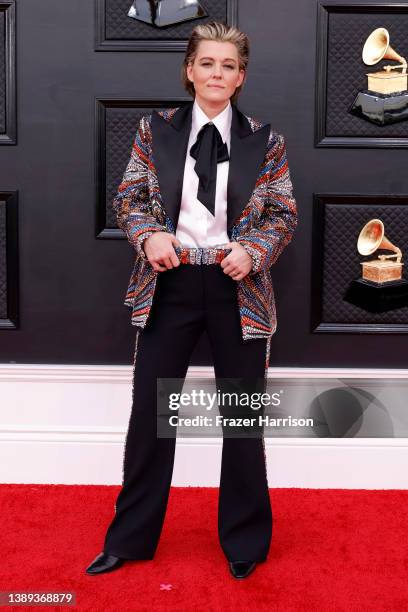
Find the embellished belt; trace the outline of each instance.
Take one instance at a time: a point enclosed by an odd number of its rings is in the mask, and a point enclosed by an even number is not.
[[[181,263],[186,264],[200,265],[205,264],[218,264],[231,252],[232,248],[212,247],[173,247]]]

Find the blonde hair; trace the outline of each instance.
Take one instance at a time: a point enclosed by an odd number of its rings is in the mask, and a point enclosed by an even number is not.
[[[232,42],[236,47],[238,52],[239,68],[246,71],[249,59],[249,40],[247,35],[234,26],[228,26],[220,22],[213,21],[208,23],[196,26],[192,31],[188,43],[181,71],[183,84],[188,93],[195,98],[195,91],[194,84],[188,79],[187,72],[187,67],[190,62],[193,63],[197,54],[199,43],[204,40],[224,42]],[[243,83],[237,87],[234,93],[231,97],[231,102],[235,102],[242,88]]]

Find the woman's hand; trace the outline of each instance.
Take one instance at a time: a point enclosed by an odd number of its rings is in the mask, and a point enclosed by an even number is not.
[[[229,275],[233,280],[238,281],[245,277],[252,269],[252,259],[243,246],[237,242],[230,242],[223,245],[223,247],[233,249],[222,261],[220,265],[223,269],[224,273]]]
[[[179,266],[180,262],[174,250],[173,245],[182,247],[182,245],[176,237],[168,232],[163,232],[159,231],[154,233],[145,240],[143,244],[144,251],[154,270],[159,272]]]

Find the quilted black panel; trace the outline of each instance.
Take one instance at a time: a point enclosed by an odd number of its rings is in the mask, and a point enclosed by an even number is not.
[[[384,224],[386,237],[402,250],[402,262],[408,261],[408,205],[391,205],[327,204],[325,207],[323,268],[322,323],[377,323],[408,324],[408,306],[384,313],[370,313],[343,300],[343,296],[351,280],[361,277],[361,261],[373,259],[374,255],[364,257],[359,254],[356,247],[358,235],[365,223],[373,218],[380,218]],[[403,266],[403,277],[408,278],[408,272]],[[391,251],[379,251],[387,254]]]
[[[401,9],[397,14],[389,12],[379,13],[367,13],[359,12],[345,13],[329,12],[327,78],[327,101],[326,136],[383,137],[408,137],[408,125],[407,121],[385,126],[377,126],[363,119],[351,115],[348,110],[358,91],[367,88],[367,80],[366,73],[381,70],[383,65],[395,62],[388,60],[383,60],[374,66],[366,66],[361,58],[362,48],[368,35],[377,27],[384,27],[390,32],[390,44],[401,55],[408,58],[408,12]]]
[[[7,318],[7,281],[6,238],[6,203],[0,200],[0,319],[4,319]]]
[[[6,74],[5,51],[5,16],[4,12],[0,12],[0,133],[4,134],[6,130]]]
[[[127,15],[133,0],[105,0],[105,31],[107,40],[169,40],[188,39],[193,27],[201,23],[205,23],[214,19],[220,21],[227,22],[227,0],[200,0],[201,5],[206,12],[208,17],[193,20],[163,28],[157,28],[134,19]]]
[[[151,109],[143,108],[113,108],[106,108],[106,200],[105,204],[106,208],[106,228],[117,228],[116,217],[112,207],[112,201],[115,196],[131,154],[131,149],[138,127],[141,116],[151,113]]]

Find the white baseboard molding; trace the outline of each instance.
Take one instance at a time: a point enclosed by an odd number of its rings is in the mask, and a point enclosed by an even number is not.
[[[0,483],[120,484],[122,476],[123,447],[130,411],[132,366],[75,366],[15,364],[0,364],[0,441],[3,459],[0,463]],[[296,438],[265,438],[269,487],[286,487],[385,489],[408,489],[408,439],[358,438],[326,439]],[[172,486],[218,486],[222,443],[222,439],[194,439],[178,438]],[[270,368],[269,377],[289,376],[295,378],[351,377],[360,378],[408,378],[408,370],[288,368]],[[192,367],[187,375],[193,377],[213,377],[213,369],[206,367]]]

